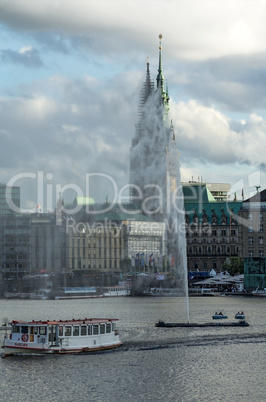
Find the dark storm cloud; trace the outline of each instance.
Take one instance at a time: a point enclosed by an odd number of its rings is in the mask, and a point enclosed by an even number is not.
[[[33,68],[39,68],[43,66],[44,64],[39,54],[38,50],[31,48],[25,48],[18,52],[9,49],[5,49],[1,50],[0,54],[0,58],[3,63],[9,63],[17,65],[22,65],[26,67]]]
[[[55,79],[46,82],[46,89],[52,87],[57,91],[59,99],[55,102],[52,98],[39,94],[25,98],[0,98],[0,116],[1,124],[0,139],[1,145],[0,152],[1,166],[5,166],[7,173],[15,172],[42,171],[53,174],[55,181],[60,184],[71,183],[84,187],[86,173],[94,172],[105,172],[111,175],[120,187],[128,182],[129,171],[128,155],[131,139],[133,135],[137,112],[134,86],[127,86],[122,93],[121,88],[125,86],[127,77],[118,76],[110,84],[102,88],[102,83],[89,77],[75,81]],[[92,196],[100,197],[99,192],[106,193],[97,182]],[[3,168],[1,174],[2,180],[9,180],[4,175]]]
[[[204,61],[190,62],[180,61],[169,70],[168,77],[170,82],[182,87],[182,91],[181,95],[198,100],[206,105],[210,104],[219,105],[226,110],[247,112],[253,110],[266,108],[266,53],[262,53],[254,55],[222,57],[215,59],[209,59]]]

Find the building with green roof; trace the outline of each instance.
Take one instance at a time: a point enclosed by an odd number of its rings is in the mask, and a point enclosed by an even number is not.
[[[238,214],[243,202],[238,201],[223,201],[225,202],[216,201],[205,184],[201,183],[189,183],[183,185],[184,201],[186,220],[187,251],[188,265],[188,270],[193,271],[197,270],[202,271],[210,271],[213,269],[218,272],[222,270],[223,263],[228,258],[238,256],[238,232],[239,228],[238,219]]]
[[[216,200],[206,185],[207,184],[197,183],[182,183],[182,187],[184,196],[184,202],[187,203],[192,203],[194,202],[198,204],[199,203],[204,203],[208,202],[209,203],[216,202]]]

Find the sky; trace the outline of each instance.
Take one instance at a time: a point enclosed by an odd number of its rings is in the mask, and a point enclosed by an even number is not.
[[[173,121],[179,151],[182,181],[224,182],[232,184],[232,193],[236,192],[238,199],[242,198],[242,187],[246,198],[255,193],[255,185],[266,187],[265,169],[266,151],[266,2],[261,0],[90,0],[0,0],[0,182],[21,186],[21,207],[29,210],[41,203],[43,211],[51,210],[60,191],[67,200],[79,195],[88,195],[101,203],[108,197],[122,193],[129,180],[129,152],[138,117],[139,92],[145,79],[147,56],[149,60],[152,80],[157,77],[159,37],[162,33],[162,58],[164,77],[168,84],[170,97],[170,115]]]

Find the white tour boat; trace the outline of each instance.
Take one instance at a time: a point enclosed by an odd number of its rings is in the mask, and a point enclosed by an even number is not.
[[[122,345],[119,339],[119,335],[116,329],[116,323],[119,319],[110,319],[87,318],[80,319],[53,321],[13,321],[8,324],[11,328],[10,336],[6,331],[3,347],[5,356],[20,354],[63,354],[68,353],[91,352],[104,350],[114,348]]]
[[[103,290],[103,296],[106,297],[124,296],[128,296],[130,295],[130,291],[128,286],[121,286],[117,285],[115,286],[105,287]]]

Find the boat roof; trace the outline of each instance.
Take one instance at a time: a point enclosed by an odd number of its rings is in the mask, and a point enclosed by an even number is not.
[[[111,322],[118,321],[118,319],[114,319],[104,318],[105,319],[99,318],[85,318],[83,319],[62,320],[51,320],[53,321],[47,320],[45,321],[41,320],[37,321],[33,320],[32,321],[14,320],[8,324],[12,325],[30,325],[34,326],[49,325],[72,325],[93,324],[106,323]]]

